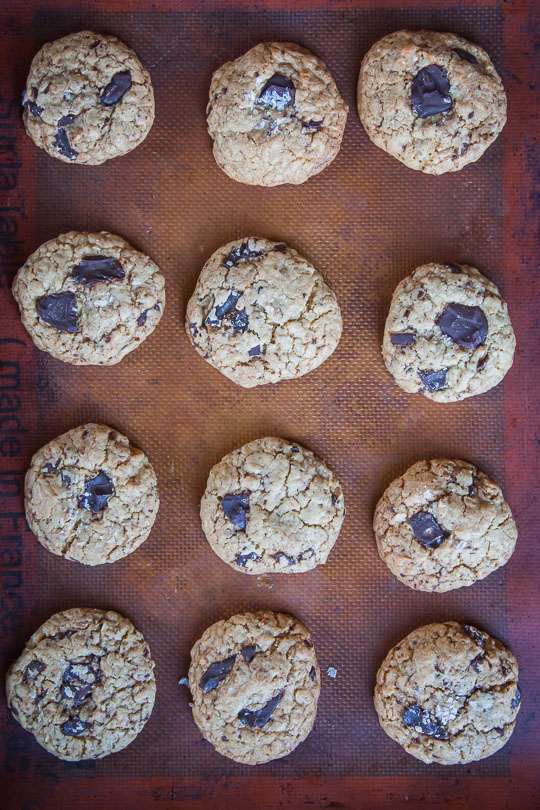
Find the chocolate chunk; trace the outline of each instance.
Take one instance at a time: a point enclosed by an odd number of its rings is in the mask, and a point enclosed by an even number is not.
[[[520,705],[521,701],[521,692],[519,686],[516,686],[516,692],[514,697],[511,701],[511,707],[516,708]]]
[[[299,561],[299,559],[288,555],[281,551],[280,551],[273,555],[274,559],[278,562],[283,558],[285,558],[289,567]],[[301,558],[301,555],[298,556]]]
[[[306,131],[320,131],[322,128],[323,120],[317,121],[312,120],[308,121],[301,119],[302,129]]]
[[[433,737],[440,740],[448,740],[448,731],[432,713],[418,705],[411,705],[404,710],[402,716],[402,721],[405,726],[419,728],[422,734]]]
[[[118,103],[132,86],[131,73],[129,70],[116,73],[110,82],[102,91],[100,95],[100,101],[106,105],[112,105]]]
[[[235,247],[231,251],[223,261],[221,265],[228,267],[236,267],[241,262],[259,258],[264,255],[265,250],[253,250],[248,247],[248,242],[245,242],[240,245]]]
[[[45,474],[51,474],[57,472],[59,467],[60,461],[59,459],[54,465],[50,462],[46,463],[41,471]]]
[[[408,521],[416,537],[422,546],[431,550],[438,548],[450,534],[448,531],[441,527],[430,512],[420,511],[409,518]]]
[[[312,666],[309,674],[312,681],[315,681],[316,679],[316,670],[314,666]]]
[[[259,555],[253,551],[246,554],[240,555],[242,554],[236,554],[235,559],[235,563],[240,567],[246,567],[249,560],[253,560],[254,561],[260,559]]]
[[[285,253],[287,252],[287,246],[284,244],[278,244],[274,246],[273,250],[274,252]]]
[[[34,117],[40,117],[41,113],[42,113],[44,108],[36,103],[38,92],[37,88],[33,87],[32,89],[33,93],[33,100],[28,98],[25,99],[25,95],[23,92],[23,107],[29,110]]]
[[[39,317],[58,330],[70,333],[76,333],[78,329],[76,298],[75,292],[65,291],[40,297],[36,302],[36,310]]]
[[[461,59],[469,62],[477,65],[477,59],[470,53],[459,48],[452,48],[453,52],[457,54]]]
[[[446,265],[450,270],[453,274],[462,274],[463,272],[462,268],[459,265],[451,263],[446,263]]]
[[[72,736],[76,737],[81,735],[83,732],[89,728],[89,724],[78,717],[73,717],[68,721],[64,722],[61,726],[62,733],[66,736]]]
[[[79,264],[75,266],[71,273],[71,277],[77,282],[89,286],[102,281],[121,280],[125,278],[125,272],[117,258],[112,257],[92,256],[84,257]]]
[[[248,327],[248,318],[245,309],[236,312],[232,319],[232,323],[235,334],[236,333],[244,332]]]
[[[254,356],[260,356],[261,354],[261,345],[257,345],[248,350],[248,355],[253,357]]]
[[[478,360],[477,367],[477,371],[481,371],[486,365],[489,355],[489,353],[486,353],[483,357]]]
[[[74,160],[78,156],[78,152],[73,149],[70,143],[68,135],[64,128],[59,128],[55,138],[54,145],[60,153],[71,160]]]
[[[473,496],[476,494],[476,488],[474,482],[474,480],[468,487],[468,495],[472,497]]]
[[[241,648],[241,654],[245,661],[249,663],[258,651],[256,645],[249,645]]]
[[[391,335],[391,341],[392,345],[401,346],[411,345],[415,343],[415,335],[411,333],[395,333]]]
[[[212,317],[211,313],[206,319],[206,323],[212,326],[220,326],[223,319],[225,317],[236,311],[236,304],[242,295],[243,294],[237,291],[232,291],[224,303],[215,307],[215,313]]]
[[[479,664],[483,659],[483,654],[479,654],[471,661],[470,665],[478,674],[479,670]]]
[[[235,654],[225,659],[212,663],[208,668],[199,681],[199,685],[203,692],[208,692],[216,688],[226,677],[229,673],[236,659],[236,655]]]
[[[246,526],[246,514],[249,509],[249,501],[250,491],[246,491],[238,493],[231,493],[224,496],[221,501],[221,507],[228,519],[232,521],[240,530],[245,530]]]
[[[64,486],[68,487],[71,485],[72,481],[69,475],[66,475],[68,474],[62,472],[61,475],[61,479]]]
[[[78,496],[78,504],[79,508],[83,508],[95,513],[102,511],[107,507],[109,498],[114,495],[115,490],[111,479],[102,469],[97,476],[87,481],[85,487],[84,493]]]
[[[67,114],[69,115],[64,116],[58,120],[57,125],[58,127],[62,127],[71,125],[75,120],[76,116],[72,114]]]
[[[272,714],[282,698],[285,690],[282,689],[262,707],[256,710],[250,710],[246,708],[242,709],[238,714],[238,718],[243,724],[252,728],[255,727],[259,728],[264,726],[269,720]]]
[[[291,79],[280,74],[276,73],[265,83],[257,100],[260,105],[269,108],[279,111],[284,111],[287,106],[292,106],[295,101],[295,86]]]
[[[26,667],[24,678],[24,681],[27,682],[35,678],[35,677],[46,669],[46,665],[42,662],[36,659]]]
[[[147,319],[147,316],[148,310],[146,310],[141,313],[137,319],[137,324],[140,326],[144,325]]]
[[[429,65],[418,72],[412,81],[411,92],[411,103],[413,111],[421,118],[423,118],[445,112],[452,108],[452,99],[450,93],[450,85],[446,70],[438,65]]]
[[[488,330],[487,320],[481,308],[477,306],[469,306],[451,302],[444,310],[437,320],[438,325],[442,332],[463,348],[472,350],[484,343]]]
[[[483,634],[474,627],[470,625],[466,624],[462,624],[463,629],[467,635],[481,647],[485,649],[485,639]]]
[[[430,370],[428,371],[418,371],[419,376],[426,389],[432,392],[442,389],[446,386],[446,376],[449,369],[448,367],[443,369],[434,371]]]

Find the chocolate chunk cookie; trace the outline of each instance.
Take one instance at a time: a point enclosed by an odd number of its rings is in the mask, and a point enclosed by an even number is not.
[[[304,572],[324,563],[336,541],[345,515],[343,492],[334,474],[307,449],[279,438],[268,437],[253,441],[224,457],[210,472],[200,511],[203,530],[211,546],[218,556],[238,571],[249,574]]]
[[[152,334],[161,319],[165,303],[164,279],[157,266],[150,258],[139,252],[118,236],[106,232],[94,233],[69,232],[43,244],[31,255],[15,277],[12,290],[21,312],[22,322],[38,348],[65,362],[77,365],[114,365]]]
[[[63,760],[97,759],[124,749],[139,734],[150,716],[154,704],[156,687],[150,650],[142,635],[129,620],[114,612],[88,608],[74,608],[53,615],[31,637],[21,655],[10,668],[6,680],[7,702],[14,716],[25,729],[33,733],[38,743],[51,753]]]
[[[69,431],[43,447],[33,456],[25,481],[25,505],[28,524],[43,546],[57,555],[89,565],[114,562],[131,553],[147,538],[155,520],[159,505],[156,476],[145,454],[130,444],[127,437],[104,425],[87,424]]]
[[[247,388],[302,376],[317,367],[333,353],[338,344],[342,330],[341,312],[335,296],[316,269],[293,249],[284,244],[253,237],[232,241],[216,251],[205,264],[187,308],[186,319],[187,334],[200,355],[235,383]]]
[[[468,265],[430,263],[419,267],[399,284],[393,295],[385,327],[382,352],[385,364],[401,388],[410,393],[418,392],[437,402],[450,402],[486,392],[500,382],[512,365],[515,347],[515,338],[507,307],[495,285],[473,267]]]
[[[314,725],[320,688],[320,673],[310,635],[305,626],[289,615],[266,611],[235,615],[208,628],[192,649],[189,683],[193,699],[193,717],[202,734],[219,753],[241,763],[256,765],[287,755],[307,737]]]
[[[293,43],[281,42],[266,42],[258,45],[234,61],[223,65],[213,74],[207,111],[208,131],[214,143],[214,157],[220,168],[233,179],[246,184],[265,186],[302,183],[328,166],[338,154],[343,136],[348,110],[326,65],[309,51]]]
[[[23,97],[23,118],[27,132],[35,143],[53,157],[69,163],[100,164],[109,159],[128,153],[146,139],[154,120],[154,99],[150,76],[133,51],[115,37],[87,31],[81,31],[44,45],[33,59]]]
[[[370,139],[378,146],[411,168],[434,174],[456,171],[477,160],[500,133],[506,121],[506,97],[501,80],[490,58],[481,47],[453,34],[428,31],[399,31],[386,36],[373,45],[362,61],[358,85],[358,108],[361,121]]]
[[[488,757],[504,746],[513,732],[521,698],[518,683],[518,667],[514,655],[497,640],[471,626],[450,621],[421,627],[411,633],[389,652],[378,671],[374,697],[375,707],[383,730],[410,754],[426,763],[436,762],[444,765],[463,764]]]
[[[416,463],[388,487],[376,507],[373,525],[380,557],[398,579],[415,590],[442,592],[469,585],[485,577],[508,561],[514,550],[517,538],[517,530],[510,508],[504,499],[501,489],[482,472],[472,465],[462,461],[438,459]]]

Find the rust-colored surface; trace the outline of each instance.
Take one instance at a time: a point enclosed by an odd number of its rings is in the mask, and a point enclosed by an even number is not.
[[[123,752],[97,762],[63,763],[42,750],[1,705],[0,769],[9,808],[210,808],[345,807],[386,808],[415,803],[427,807],[530,808],[539,802],[536,656],[539,622],[534,600],[539,555],[535,521],[539,519],[533,437],[537,412],[535,291],[539,287],[534,240],[533,175],[534,166],[533,19],[532,2],[407,3],[344,2],[143,2],[22,2],[2,13],[0,96],[0,259],[3,318],[0,340],[0,528],[0,650],[4,670],[36,627],[55,611],[80,604],[115,609],[132,619],[149,641],[157,666],[158,695],[155,710],[142,735]],[[184,308],[204,261],[221,243],[250,233],[287,241],[320,268],[338,296],[344,315],[344,335],[338,351],[322,367],[301,379],[253,391],[239,389],[197,357],[183,331]],[[475,164],[452,176],[432,177],[410,171],[370,144],[356,117],[355,88],[361,56],[379,36],[402,27],[451,30],[482,43],[502,72],[509,95],[509,121],[503,137]],[[425,766],[403,752],[379,730],[370,698],[376,669],[387,649],[420,623],[449,618],[469,620],[510,644],[520,661],[523,704],[511,742],[497,755],[466,767]],[[297,614],[312,630],[322,670],[337,667],[337,679],[325,676],[315,731],[291,757],[253,769],[223,759],[203,740],[191,719],[187,691],[176,683],[187,672],[190,646],[210,622],[247,608],[275,608]],[[324,57],[351,109],[342,151],[328,170],[298,188],[254,189],[233,183],[214,165],[203,113],[212,70],[259,41],[272,38],[296,41]],[[112,369],[70,367],[33,350],[8,289],[16,268],[43,241],[69,229],[114,231],[156,259],[167,278],[168,304],[159,329],[143,346]],[[210,467],[224,454],[247,440],[271,433],[300,441],[320,454],[339,473],[349,509],[342,533],[327,565],[305,575],[252,578],[232,570],[211,553],[200,528],[197,507]],[[469,589],[436,595],[411,592],[396,581],[377,557],[370,526],[373,507],[384,486],[416,459],[440,455],[462,457],[479,465],[504,485],[520,529],[519,547],[507,567]],[[152,535],[135,554],[111,566],[90,569],[48,554],[24,526],[21,488],[25,468],[33,451],[66,429],[89,420],[106,422],[125,432],[148,453],[158,473],[163,503]],[[401,392],[385,371],[378,346],[393,287],[418,264],[429,259],[472,262],[504,289],[518,337],[518,355],[503,387],[455,405],[440,405]],[[156,123],[146,142],[131,154],[99,167],[69,166],[37,152],[21,126],[19,100],[31,58],[42,43],[86,26],[117,35],[134,47],[151,72],[156,94]]]

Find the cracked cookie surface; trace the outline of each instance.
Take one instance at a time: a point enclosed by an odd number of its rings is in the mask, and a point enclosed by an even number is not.
[[[150,76],[133,51],[116,37],[85,31],[80,31],[44,45],[33,59],[23,97],[23,118],[27,133],[35,143],[50,155],[65,162],[96,165],[129,152],[146,139],[154,120],[154,99]]]
[[[513,731],[521,700],[518,684],[518,665],[512,653],[497,640],[472,626],[450,621],[420,627],[411,633],[388,653],[377,674],[374,701],[380,724],[386,733],[409,753],[426,763],[463,764],[488,757],[505,745]]]
[[[27,260],[15,277],[12,290],[19,307],[23,324],[37,347],[58,359],[76,365],[114,365],[152,334],[161,318],[165,304],[165,281],[157,265],[148,257],[136,250],[120,237],[106,232],[84,233],[73,231],[59,236],[41,245]]]
[[[219,753],[241,763],[256,765],[287,755],[307,737],[314,725],[320,688],[320,674],[311,637],[304,625],[289,615],[265,611],[235,615],[227,620],[219,621],[207,629],[192,649],[189,683],[193,699],[193,717],[202,734]]]
[[[512,365],[515,347],[515,337],[507,307],[495,285],[475,268],[464,264],[447,264],[429,263],[419,267],[399,284],[394,292],[385,326],[382,351],[385,365],[400,387],[410,393],[421,393],[434,401],[443,402],[455,401],[486,392],[500,382]]]
[[[278,573],[297,573],[307,571],[325,562],[338,537],[345,513],[343,492],[334,474],[310,450],[274,437],[265,437],[251,442],[227,455],[212,468],[201,503],[200,513],[203,530],[212,548],[219,557],[238,571],[249,574]]]
[[[205,264],[186,310],[186,331],[192,343],[201,356],[235,383],[247,388],[302,376],[322,364],[336,349],[342,333],[342,316],[336,297],[317,270],[293,249],[284,244],[254,237],[230,242],[217,250]]]
[[[74,761],[100,758],[123,749],[140,733],[151,714],[155,698],[154,663],[145,639],[129,620],[114,612],[87,608],[75,608],[52,615],[30,638],[21,655],[10,668],[6,680],[7,702],[14,716],[25,729],[33,733],[39,744],[60,759]]]
[[[348,110],[326,65],[311,52],[293,43],[281,42],[267,42],[259,44],[234,61],[223,64],[213,75],[207,110],[208,131],[214,143],[213,152],[218,166],[232,179],[251,185],[274,186],[287,183],[300,184],[327,167],[340,151]]]
[[[25,507],[28,524],[42,545],[55,554],[89,565],[115,562],[133,552],[149,535],[159,509],[159,498],[155,473],[146,455],[129,443],[129,439],[106,425],[87,424],[69,431],[47,444],[34,455],[25,479]]]
[[[416,590],[442,592],[470,585],[487,576],[508,561],[514,550],[517,538],[517,530],[510,508],[504,499],[501,489],[482,472],[472,465],[460,460],[437,459],[417,462],[388,487],[376,507],[373,524],[379,555],[396,577],[407,586]]]
[[[490,58],[481,47],[453,34],[428,31],[399,31],[386,36],[373,45],[362,61],[358,85],[358,109],[362,124],[371,141],[410,168],[433,174],[460,170],[469,163],[477,161],[500,133],[506,121],[506,97],[501,80]]]

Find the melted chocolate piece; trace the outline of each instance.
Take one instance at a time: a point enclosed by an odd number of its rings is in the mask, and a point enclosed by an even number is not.
[[[248,242],[245,242],[240,245],[235,247],[231,251],[223,261],[221,265],[228,267],[236,267],[240,262],[259,258],[264,255],[264,250],[253,250],[248,247]]]
[[[85,256],[79,264],[75,266],[71,273],[71,277],[77,282],[89,286],[99,282],[104,282],[114,280],[121,280],[125,278],[125,273],[119,261],[113,257],[91,256]]]
[[[391,335],[391,341],[392,345],[400,346],[404,346],[411,345],[415,343],[415,335],[410,333],[395,333]]]
[[[301,119],[302,129],[306,131],[320,131],[322,128],[323,120],[317,121],[312,120],[308,121]]]
[[[254,561],[260,559],[259,555],[257,555],[255,551],[242,555],[238,553],[235,557],[235,563],[240,567],[246,568],[248,560]]]
[[[114,495],[115,490],[111,479],[105,472],[101,470],[96,477],[86,482],[84,493],[78,496],[78,506],[94,513],[98,513],[107,507],[109,498]]]
[[[243,294],[237,291],[232,291],[224,303],[215,307],[215,315],[210,314],[206,319],[206,323],[211,326],[220,326],[223,319],[225,317],[236,311],[236,304],[242,295]]]
[[[68,135],[64,128],[59,128],[55,138],[54,145],[60,153],[71,160],[74,160],[78,156],[78,152],[73,149],[70,143]]]
[[[241,655],[248,664],[252,659],[258,652],[256,645],[249,645],[241,648]]]
[[[34,117],[40,117],[42,112],[44,108],[36,103],[38,92],[37,88],[33,87],[32,89],[33,93],[33,100],[27,98],[25,101],[25,95],[23,92],[23,107],[29,110]]]
[[[285,253],[287,252],[287,246],[284,244],[278,244],[274,246],[273,250],[274,252]]]
[[[412,81],[411,90],[411,103],[413,111],[421,118],[427,117],[448,111],[452,108],[452,99],[450,93],[450,85],[446,70],[437,65],[429,65],[418,72]]]
[[[100,101],[106,105],[113,105],[119,102],[132,85],[131,74],[129,70],[116,73],[110,82],[102,91],[100,95]]]
[[[75,120],[76,116],[72,114],[67,114],[69,115],[64,116],[58,120],[57,125],[58,127],[62,127],[71,125]]]
[[[261,345],[257,345],[248,350],[248,355],[253,357],[254,356],[260,356],[261,354]]]
[[[462,49],[458,48],[452,48],[453,52],[457,54],[461,59],[469,62],[477,65],[477,59],[470,53]]]
[[[243,724],[252,728],[256,727],[259,728],[264,726],[269,720],[272,714],[282,698],[285,690],[283,689],[272,698],[262,707],[256,710],[250,710],[246,708],[242,709],[238,714],[238,718]]]
[[[440,526],[431,513],[423,511],[420,511],[409,518],[408,521],[416,537],[422,546],[428,549],[433,550],[439,547],[450,534],[447,530]]]
[[[455,274],[459,274],[464,273],[462,269],[459,265],[451,263],[446,263],[446,265],[450,270],[451,272]]]
[[[315,681],[316,679],[316,670],[314,666],[312,666],[309,674],[312,681]]]
[[[479,670],[479,665],[480,663],[483,659],[483,654],[479,654],[471,661],[470,665],[477,673],[481,670]]]
[[[516,687],[516,692],[514,697],[511,701],[511,707],[516,708],[520,705],[521,701],[521,692],[519,686]]]
[[[472,350],[485,342],[488,330],[487,320],[481,308],[477,306],[469,306],[451,302],[444,310],[437,320],[438,325],[442,332],[461,347]]]
[[[292,106],[295,101],[295,86],[291,79],[280,74],[276,73],[265,83],[257,100],[260,105],[269,108],[279,111],[284,111],[287,106]]]
[[[246,514],[249,509],[249,501],[250,491],[246,491],[238,493],[231,493],[224,496],[221,501],[221,507],[228,519],[232,521],[240,530],[245,530],[246,526]]]
[[[232,668],[236,658],[235,654],[225,659],[212,663],[208,668],[199,681],[199,686],[203,692],[208,692],[216,688],[227,676]]]
[[[232,323],[235,334],[236,333],[244,332],[248,327],[248,318],[245,309],[235,313],[232,319]]]
[[[338,504],[339,500],[339,498],[334,494],[336,493],[332,493],[331,498],[332,505],[336,506]]]
[[[64,722],[61,726],[62,733],[66,736],[72,736],[76,737],[81,735],[83,732],[89,728],[89,723],[82,720],[78,717],[73,717],[68,721]]]
[[[61,695],[65,699],[72,701],[74,706],[78,707],[84,703],[86,699],[90,696],[95,685],[101,681],[101,671],[99,657],[95,655],[90,655],[80,661],[72,661],[64,671],[62,679]]]
[[[148,310],[146,310],[141,313],[137,319],[137,324],[140,326],[144,325],[147,319],[147,316]]]
[[[34,679],[35,677],[46,669],[46,665],[42,662],[36,659],[26,667],[24,678],[25,682],[28,682],[29,679]]]
[[[59,467],[60,461],[59,459],[54,465],[50,462],[46,463],[41,471],[45,474],[51,474],[57,472]]]
[[[278,562],[283,558],[286,559],[289,566],[296,564],[302,561],[304,555],[308,553],[314,549],[309,549],[300,553],[295,557],[288,555],[284,552],[280,551],[273,555],[274,559]]]
[[[478,360],[477,367],[477,371],[481,371],[486,365],[489,356],[489,352],[483,356],[483,357]]]
[[[467,635],[481,647],[485,649],[485,639],[482,633],[472,626],[467,624],[462,624],[463,629]]]
[[[77,309],[76,304],[76,294],[70,291],[64,291],[39,298],[36,302],[36,310],[39,317],[43,319],[46,323],[60,331],[64,331],[70,333],[76,333],[78,330]]]
[[[433,371],[418,371],[418,374],[422,382],[428,391],[433,392],[443,389],[446,385],[446,376],[449,368],[444,368],[444,369]]]
[[[61,473],[61,479],[64,486],[68,487],[71,485],[72,481],[70,477],[70,476],[65,473]]]
[[[440,740],[448,740],[448,731],[432,713],[418,705],[411,705],[404,710],[402,716],[402,721],[405,726],[411,727],[420,728],[422,734],[433,737]]]

